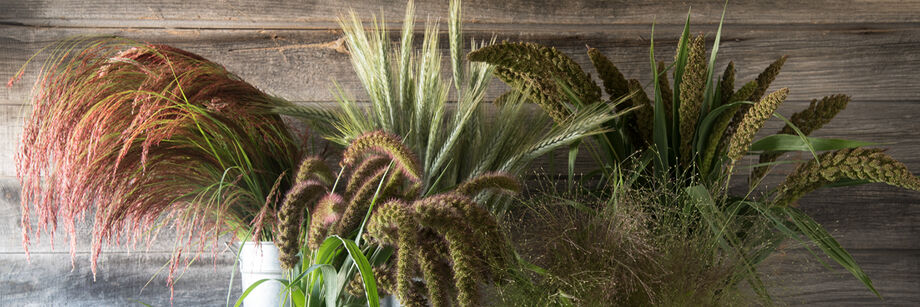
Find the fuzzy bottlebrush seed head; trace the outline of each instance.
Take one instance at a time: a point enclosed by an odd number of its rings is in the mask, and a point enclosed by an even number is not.
[[[905,165],[886,154],[880,149],[855,148],[857,149],[846,149],[825,153],[818,156],[818,160],[813,160],[799,165],[785,180],[778,189],[775,204],[779,206],[785,206],[791,204],[804,195],[826,185],[846,179],[870,182],[883,183],[916,191],[920,191],[920,179],[911,174]]]
[[[681,145],[680,150],[682,163],[686,164],[691,158],[691,148],[702,105],[706,82],[707,66],[705,56],[705,48],[703,36],[699,34],[689,45],[689,55],[680,86],[680,97],[679,114],[680,136]]]
[[[492,215],[469,197],[456,192],[451,192],[417,200],[410,204],[395,200],[380,206],[371,217],[367,229],[367,234],[373,241],[396,248],[396,291],[401,300],[410,300],[418,295],[413,286],[415,280],[423,279],[424,291],[429,295],[426,301],[435,306],[449,306],[449,300],[444,295],[456,293],[460,306],[475,305],[478,295],[477,291],[478,283],[483,280],[497,280],[504,277],[502,269],[509,267],[514,259],[510,244]]]
[[[374,131],[363,135],[353,141],[343,154],[342,163],[343,167],[351,166],[359,161],[366,155],[375,153],[385,155],[390,158],[397,168],[401,169],[410,181],[419,182],[421,177],[421,169],[418,159],[410,149],[405,146],[399,138],[395,136],[382,131]]]
[[[75,249],[75,221],[89,211],[95,212],[93,231],[93,271],[103,244],[120,238],[153,240],[151,228],[166,224],[174,225],[180,239],[175,254],[190,257],[215,244],[219,234],[250,223],[260,211],[277,179],[296,164],[297,146],[280,117],[265,113],[280,100],[266,95],[217,64],[185,51],[164,45],[147,45],[116,38],[88,39],[84,37],[59,43],[44,67],[32,98],[32,115],[25,123],[21,145],[16,157],[17,173],[22,183],[22,221],[24,244],[27,251],[32,230],[31,214],[37,210],[39,232],[46,229],[53,235],[59,217],[71,238],[71,250]],[[169,285],[180,260],[174,257],[170,270]],[[289,180],[283,180],[282,189],[290,185]]]
[[[305,180],[297,183],[286,195],[279,211],[279,234],[276,242],[279,249],[279,256],[282,267],[289,269],[294,267],[299,260],[297,254],[300,248],[301,226],[303,222],[305,213],[310,206],[326,192],[326,188],[322,183],[312,180]]]
[[[727,155],[730,160],[735,161],[739,160],[748,150],[756,134],[763,126],[767,119],[771,117],[773,113],[785,100],[788,93],[788,89],[784,88],[768,95],[753,105],[743,117],[737,129],[731,137],[729,142]]]
[[[327,185],[333,185],[335,178],[335,176],[321,157],[308,157],[301,162],[296,173],[295,178],[295,182],[304,182],[312,179],[317,180]]]
[[[364,179],[368,178],[382,169],[385,169],[392,161],[385,156],[374,154],[376,155],[371,155],[363,159],[351,172],[350,179],[346,185],[345,194],[347,197],[351,197],[364,183]]]
[[[308,237],[308,244],[311,249],[315,250],[319,248],[324,240],[329,236],[331,227],[340,221],[344,212],[345,203],[341,196],[331,192],[319,200],[311,215]]]
[[[470,179],[460,184],[455,190],[455,192],[472,198],[476,196],[480,193],[487,190],[493,190],[500,192],[515,194],[520,192],[522,188],[520,184],[515,178],[508,174],[496,172],[486,173]]]

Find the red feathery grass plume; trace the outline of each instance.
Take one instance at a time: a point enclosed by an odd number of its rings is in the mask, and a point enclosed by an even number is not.
[[[69,235],[72,257],[75,249],[75,220],[94,210],[92,248],[93,273],[103,244],[151,241],[160,225],[173,224],[178,235],[168,281],[169,286],[183,254],[185,261],[203,251],[209,241],[216,254],[217,237],[227,232],[246,234],[279,178],[282,192],[289,188],[291,179],[283,174],[294,166],[300,151],[280,117],[265,112],[281,100],[263,93],[217,64],[191,53],[170,46],[142,44],[118,38],[81,38],[62,42],[52,48],[33,91],[31,117],[26,120],[21,145],[16,157],[17,173],[22,184],[22,218],[23,244],[27,254],[31,235],[39,236],[44,230],[53,238],[59,219]],[[30,213],[34,210],[38,216],[37,227],[33,232]]]

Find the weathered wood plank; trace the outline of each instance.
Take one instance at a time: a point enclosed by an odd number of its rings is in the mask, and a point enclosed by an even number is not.
[[[352,7],[364,17],[374,13],[382,14],[387,20],[400,21],[403,16],[405,1],[390,0],[345,4],[339,1],[256,1],[234,0],[216,2],[200,0],[190,1],[177,1],[129,2],[112,0],[90,1],[71,0],[59,1],[27,0],[5,3],[0,20],[33,25],[65,26],[166,27],[221,28],[335,28],[335,17]],[[691,6],[694,19],[700,22],[717,23],[721,12],[723,1],[660,1],[656,2],[579,0],[575,1],[477,1],[464,1],[463,11],[469,25],[484,24],[490,26],[501,24],[517,28],[543,28],[554,25],[591,25],[649,24],[654,21],[660,24],[680,24]],[[729,3],[726,19],[727,23],[780,24],[876,23],[920,22],[920,2],[888,0],[866,1],[785,1],[750,1]],[[425,16],[447,17],[447,1],[427,0],[417,2],[418,19],[423,20]]]
[[[917,306],[920,302],[917,292],[920,287],[920,250],[850,250],[851,254],[869,276],[884,299],[879,299],[849,273],[835,264],[830,271],[820,264],[803,249],[795,249],[772,255],[760,266],[760,271],[772,294],[780,301],[793,306]]]
[[[235,257],[228,251],[217,257],[215,262],[209,257],[192,263],[175,285],[175,293],[172,303],[170,290],[165,284],[167,269],[160,270],[169,260],[170,254],[157,253],[107,254],[100,258],[98,274],[94,277],[90,270],[89,255],[77,256],[75,267],[71,267],[68,254],[47,254],[33,255],[29,264],[24,254],[0,254],[0,305],[7,306],[140,306],[139,301],[154,306],[224,306]],[[238,271],[234,280],[232,296],[233,303],[241,294]]]
[[[920,49],[920,28],[859,28],[835,30],[804,30],[791,32],[743,26],[726,27],[720,53],[719,73],[727,60],[735,60],[740,80],[750,80],[772,61],[784,54],[791,56],[774,86],[788,86],[792,88],[790,100],[804,100],[838,92],[850,93],[857,100],[886,101],[910,101],[920,97],[920,88],[911,85],[920,83],[920,77],[915,73],[920,65],[920,54],[910,51]],[[72,36],[90,34],[115,34],[146,41],[171,44],[202,55],[221,64],[262,89],[290,100],[303,101],[334,101],[332,79],[336,79],[347,93],[359,98],[365,97],[346,55],[324,46],[340,37],[336,31],[274,31],[178,30],[170,31],[119,29],[39,29],[23,27],[0,27],[0,76],[12,76],[31,55],[49,43]],[[628,77],[648,80],[648,58],[649,28],[638,29],[619,29],[607,32],[572,32],[541,34],[528,32],[500,34],[498,38],[512,41],[527,40],[554,46],[569,54],[589,72],[594,72],[585,53],[586,44],[600,49],[618,64]],[[40,65],[31,65],[23,81],[0,95],[0,104],[20,104],[25,102]],[[680,28],[661,26],[656,32],[659,59],[670,61]],[[496,79],[487,95],[490,100],[506,90]],[[486,38],[490,33],[476,32],[473,37]],[[698,27],[693,31],[713,31],[712,27]]]

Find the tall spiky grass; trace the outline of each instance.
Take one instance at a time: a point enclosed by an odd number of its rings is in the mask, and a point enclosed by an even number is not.
[[[263,93],[217,64],[185,51],[164,45],[150,45],[117,38],[82,37],[60,42],[50,48],[32,95],[32,114],[26,121],[19,150],[16,156],[17,172],[22,184],[22,218],[23,244],[27,252],[32,236],[47,230],[52,239],[59,222],[69,235],[72,256],[76,249],[76,223],[89,212],[93,213],[92,250],[93,273],[103,244],[151,241],[161,229],[174,228],[176,232],[175,248],[170,268],[169,284],[182,259],[188,260],[207,248],[217,251],[218,237],[227,232],[246,234],[263,206],[275,207],[273,186],[285,191],[290,181],[285,175],[299,154],[299,149],[279,117],[265,111],[278,104],[278,99]],[[33,229],[32,213],[38,216],[37,229]]]
[[[523,103],[530,95],[515,92],[505,95],[500,104],[489,104],[484,101],[485,93],[496,67],[486,63],[465,62],[459,1],[451,1],[448,31],[452,78],[444,78],[442,74],[442,57],[439,47],[439,24],[427,23],[420,50],[413,49],[413,5],[411,0],[407,7],[400,40],[397,44],[391,43],[389,33],[375,18],[368,29],[354,13],[340,19],[352,65],[370,100],[368,105],[350,98],[339,88],[338,95],[341,110],[332,118],[317,115],[322,112],[306,106],[288,106],[276,108],[278,112],[335,127],[333,132],[324,136],[344,146],[365,133],[380,130],[401,137],[421,161],[421,192],[427,196],[453,187],[465,180],[493,171],[518,174],[535,158],[550,151],[570,145],[584,137],[604,132],[601,124],[616,116],[610,109],[600,106],[565,115],[573,119],[557,126],[544,114],[531,112]],[[472,41],[468,47],[475,50],[486,44]],[[571,69],[574,61],[552,69]],[[451,91],[457,96],[456,104],[447,100]]]

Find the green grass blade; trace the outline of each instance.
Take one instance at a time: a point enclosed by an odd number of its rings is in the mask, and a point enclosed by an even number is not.
[[[262,279],[255,282],[246,289],[241,296],[237,301],[234,306],[234,307],[238,307],[242,304],[244,299],[257,287],[263,283],[269,281],[274,280],[272,279]]]
[[[723,6],[723,10],[711,52],[710,57],[707,74],[707,82],[705,88],[704,102],[702,106],[702,110],[701,114],[706,114],[713,105],[714,96],[717,92],[713,86],[713,75],[715,67],[715,63],[721,39],[721,33],[728,1],[726,0]]]
[[[735,106],[742,104],[752,104],[754,103],[744,101],[746,102],[735,102],[717,107],[707,114],[699,124],[698,135],[701,140],[708,140],[709,136],[711,132],[713,123],[718,120],[721,114],[727,110]],[[703,147],[705,142],[697,142],[695,146],[697,152],[701,152],[705,149]]]
[[[361,275],[365,290],[368,304],[371,307],[379,307],[379,296],[377,291],[375,279],[369,262],[361,250],[354,241],[342,238],[338,236],[332,236],[328,239],[336,239],[342,242],[346,248],[350,256],[353,260]]]
[[[581,141],[577,141],[569,145],[568,158],[568,190],[570,191],[574,188],[574,183],[575,163],[577,158],[580,142]]]
[[[680,40],[677,53],[675,57],[674,70],[674,80],[672,94],[672,113],[674,117],[671,122],[671,148],[679,148],[680,141],[679,134],[679,122],[678,118],[680,103],[680,86],[682,82],[682,78],[689,55],[689,48],[690,10],[688,9],[687,16]],[[675,153],[673,161],[677,163],[677,155]]]
[[[751,151],[774,152],[801,151],[826,151],[869,146],[879,145],[878,143],[840,139],[809,137],[803,138],[797,135],[777,134],[762,138],[751,145]]]
[[[653,24],[651,33],[649,53],[652,71],[654,78],[655,98],[655,102],[653,136],[656,150],[658,154],[658,159],[656,159],[656,169],[659,174],[663,175],[670,168],[669,164],[670,160],[668,156],[668,140],[667,121],[658,80],[657,63],[654,54],[654,24]],[[676,111],[672,114],[678,114]],[[688,20],[689,23],[689,15]]]

